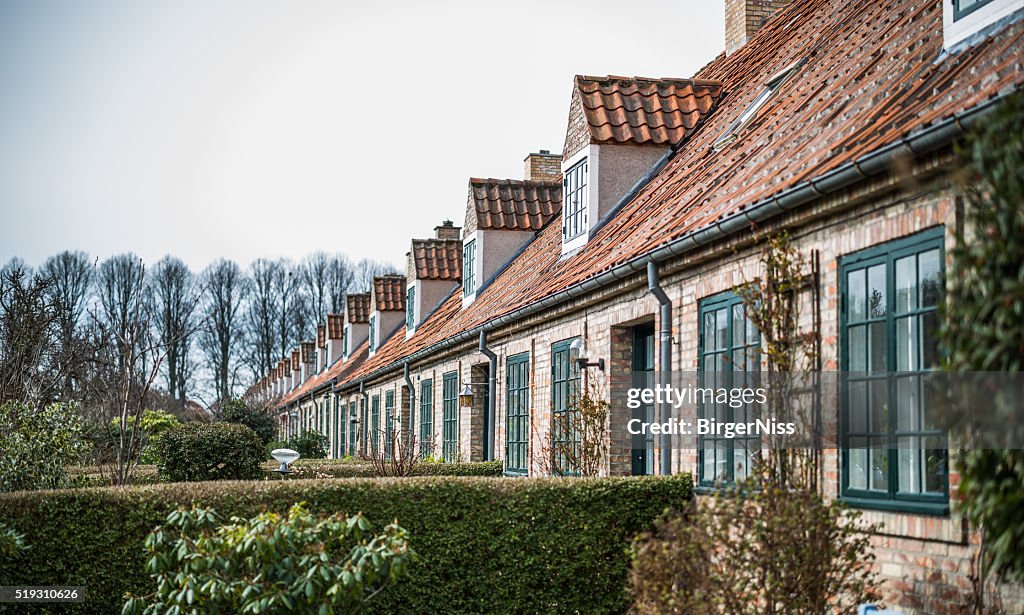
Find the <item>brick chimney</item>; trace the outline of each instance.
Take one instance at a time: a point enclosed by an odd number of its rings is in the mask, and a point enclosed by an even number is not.
[[[548,150],[539,150],[539,152],[529,154],[524,160],[524,180],[550,181],[556,181],[560,179],[561,175],[561,154],[553,154]]]
[[[458,240],[461,239],[461,227],[454,227],[454,222],[450,220],[446,220],[439,226],[435,227],[436,239],[454,239]]]
[[[789,4],[791,0],[725,0],[725,25],[726,53],[731,54],[745,44],[767,21],[773,13]]]

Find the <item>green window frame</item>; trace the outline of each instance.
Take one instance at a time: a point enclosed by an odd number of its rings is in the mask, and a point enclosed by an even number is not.
[[[528,474],[529,458],[529,353],[521,353],[507,358],[506,369],[506,451],[505,474],[522,475]]]
[[[475,279],[476,243],[476,239],[468,241],[464,246],[463,253],[463,296],[467,297],[473,294],[476,290]]]
[[[458,457],[458,447],[459,425],[458,372],[448,372],[443,375],[443,434],[442,455],[444,462],[455,462]]]
[[[578,363],[579,353],[578,349],[572,347],[572,343],[579,338],[571,338],[552,344],[551,349],[551,406],[552,420],[551,425],[552,457],[551,462],[552,468],[562,475],[574,476],[579,474],[578,468],[570,467],[571,462],[562,451],[572,448],[574,457],[578,457],[581,437],[577,430],[572,427],[572,420],[568,413],[575,411],[575,403],[579,396],[581,375]]]
[[[385,408],[384,449],[386,459],[390,459],[392,452],[392,440],[394,436],[395,408],[395,390],[387,390],[384,399]]]
[[[351,401],[348,405],[349,414],[348,421],[350,429],[349,430],[349,455],[356,456],[357,452],[357,431],[356,427],[358,419],[358,407],[356,401]]]
[[[699,341],[698,371],[700,387],[705,388],[756,387],[759,378],[760,362],[760,333],[747,316],[742,296],[732,290],[701,299],[698,306]],[[746,479],[760,449],[760,439],[756,437],[726,437],[705,435],[698,438],[698,486],[713,487]],[[753,403],[733,409],[728,403],[702,402],[697,407],[699,418],[728,422],[746,422],[757,419]]]
[[[415,325],[415,286],[410,286],[407,288],[406,303],[406,326],[407,330],[413,329]]]
[[[858,507],[944,515],[949,511],[949,452],[946,432],[930,424],[922,375],[938,366],[940,359],[936,337],[943,291],[944,263],[944,227],[938,227],[845,256],[840,261],[840,343],[841,397],[840,436],[841,458],[841,498]]]
[[[369,351],[376,351],[375,329],[376,321],[375,315],[370,315],[368,323],[368,329]]]
[[[348,428],[345,414],[346,404],[337,396],[335,396],[335,405],[334,409],[336,429],[335,433],[337,444],[335,449],[337,458],[344,458],[347,453],[347,434]]]
[[[342,356],[347,359],[348,356],[348,344],[349,332],[349,328],[347,325],[343,328],[342,345]]]
[[[376,457],[379,445],[380,415],[380,395],[375,395],[371,397],[371,414],[370,437],[370,453]]]
[[[421,457],[425,458],[433,454],[433,383],[432,379],[424,379],[420,385],[420,443]]]
[[[954,18],[954,22],[970,14],[988,4],[994,0],[953,0]]]

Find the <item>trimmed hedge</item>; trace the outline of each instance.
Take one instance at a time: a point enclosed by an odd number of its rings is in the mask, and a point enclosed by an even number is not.
[[[690,476],[586,479],[520,479],[469,477],[377,479],[183,483],[132,488],[101,488],[0,494],[0,518],[23,535],[30,548],[14,563],[0,562],[0,585],[87,585],[89,602],[75,607],[73,612],[119,613],[123,592],[148,593],[152,582],[144,570],[143,539],[171,510],[194,503],[214,507],[221,515],[247,517],[268,509],[283,513],[294,502],[305,501],[313,512],[354,514],[362,511],[375,526],[397,519],[410,533],[411,546],[422,558],[412,566],[410,576],[381,595],[373,613],[474,612],[621,613],[627,609],[628,546],[635,534],[652,529],[654,520],[669,507],[679,507],[692,496]]]
[[[155,438],[155,448],[159,476],[164,481],[196,481],[234,479],[254,479],[261,476],[260,467],[265,455],[264,444],[257,433],[248,426],[234,423],[188,423],[179,428],[166,431]]]
[[[371,478],[375,477],[372,465],[368,462],[335,460],[301,459],[290,465],[294,473],[289,478]],[[501,461],[492,461],[488,462],[440,463],[420,463],[415,466],[412,476],[503,476],[503,466]],[[263,463],[264,474],[274,479],[280,478],[273,470],[279,467],[279,462]]]

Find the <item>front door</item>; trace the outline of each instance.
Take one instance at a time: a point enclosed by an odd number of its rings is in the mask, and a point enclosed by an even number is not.
[[[632,382],[633,388],[652,388],[654,384],[654,323],[636,326],[633,330]],[[631,470],[633,475],[648,475],[654,473],[654,445],[653,434],[632,434]],[[654,404],[645,404],[633,410],[631,419],[638,419],[647,423],[654,422]]]

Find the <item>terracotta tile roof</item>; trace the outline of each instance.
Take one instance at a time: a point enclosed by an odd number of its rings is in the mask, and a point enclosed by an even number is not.
[[[412,244],[412,255],[414,262],[417,279],[446,280],[461,280],[462,258],[462,241],[457,239],[413,239]]]
[[[324,387],[329,387],[331,382],[336,379],[339,384],[348,381],[359,369],[368,356],[368,343],[364,340],[362,344],[358,346],[346,361],[338,361],[326,370],[311,377],[283,397],[279,403],[285,405],[307,396],[312,392]]]
[[[353,323],[367,323],[369,318],[370,310],[370,297],[369,293],[362,293],[360,294],[348,294],[346,297],[346,317],[348,322]]]
[[[386,275],[373,278],[373,297],[376,304],[370,308],[382,311],[405,311],[406,278],[402,275]]]
[[[316,349],[316,344],[312,341],[307,341],[300,344],[301,358],[302,363],[315,363]]]
[[[670,145],[678,144],[693,131],[699,122],[712,108],[722,92],[722,85],[720,81],[664,78],[625,77],[615,76],[600,77],[576,75],[575,83],[592,142]]]
[[[326,325],[318,325],[317,329],[316,344],[317,348],[324,348],[326,345]]]
[[[340,340],[343,336],[344,324],[344,318],[343,314],[327,314],[327,335],[328,339]]]
[[[470,191],[477,218],[477,229],[533,230],[538,231],[561,212],[562,200],[562,188],[561,181],[538,181],[486,179],[474,178],[470,180]]]
[[[920,3],[916,0],[852,3],[835,0],[796,0],[731,56],[720,55],[697,75],[730,85],[720,104],[684,143],[660,173],[572,256],[562,259],[560,225],[548,225],[469,307],[462,309],[460,293],[453,293],[408,339],[396,334],[346,378],[349,384],[384,367],[397,368],[404,357],[589,279],[697,229],[713,226],[719,219],[899,140],[905,135],[983,103],[1000,92],[1024,85],[1024,20],[1018,20],[960,53],[943,56],[942,6],[937,2]],[[735,142],[717,152],[710,147],[762,91],[768,79],[801,58],[807,61],[747,125]]]

